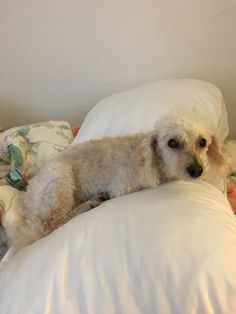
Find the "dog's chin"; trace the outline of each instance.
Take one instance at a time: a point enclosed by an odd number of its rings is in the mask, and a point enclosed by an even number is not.
[[[203,179],[203,174],[199,175],[201,176],[195,177],[190,176],[192,175],[186,174],[185,177],[186,179],[185,180],[191,181],[195,181]]]
[[[203,172],[200,176],[196,177],[192,177],[188,172],[170,173],[168,173],[166,179],[167,177],[167,181],[174,181],[179,180],[188,181],[192,181],[190,182],[196,181],[200,179],[204,179],[203,178],[205,174],[205,171],[203,171]]]
[[[185,180],[190,180],[190,176],[189,175],[181,174],[169,174],[166,178],[168,179],[165,181],[175,181],[182,180],[187,181]]]
[[[181,174],[171,176],[173,177],[169,180],[180,180],[193,182],[199,180],[199,179],[203,179],[203,174],[201,174],[201,175],[197,177],[193,177],[187,173],[183,173]]]

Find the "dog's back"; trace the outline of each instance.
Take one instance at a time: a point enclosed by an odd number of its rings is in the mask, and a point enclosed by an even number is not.
[[[63,156],[65,162],[70,162],[72,165],[77,187],[86,200],[100,193],[108,193],[111,198],[120,195],[132,192],[147,187],[156,186],[159,182],[158,175],[153,163],[153,150],[151,144],[151,134],[139,133],[132,136],[126,136],[109,138],[109,137],[99,140],[92,140],[84,143],[78,144],[69,149]]]

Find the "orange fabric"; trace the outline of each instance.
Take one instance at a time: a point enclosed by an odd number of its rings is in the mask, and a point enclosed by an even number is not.
[[[227,185],[227,197],[230,204],[234,212],[236,213],[236,186],[233,184],[228,182]]]
[[[80,126],[79,125],[72,127],[72,132],[75,137],[78,133],[80,128]]]

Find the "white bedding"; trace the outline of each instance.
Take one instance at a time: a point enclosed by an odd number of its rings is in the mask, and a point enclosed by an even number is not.
[[[14,259],[0,271],[0,314],[72,314],[76,313],[89,314],[111,314],[115,313],[126,314],[138,313],[147,314],[161,313],[186,314],[236,313],[236,220],[228,202],[221,192],[204,182],[183,182],[179,181],[166,184],[154,189],[139,192],[108,201],[97,208],[77,217],[50,235],[18,253]]]
[[[0,272],[0,314],[157,314],[213,314],[236,313],[236,219],[225,196],[211,185],[203,182],[179,182],[162,185],[156,189],[142,191],[108,201],[97,208],[74,219],[50,235],[18,253]],[[153,129],[153,122],[170,109],[178,110],[183,106],[208,117],[217,136],[224,140],[228,132],[227,114],[222,94],[218,88],[206,82],[195,80],[161,80],[108,98],[95,105],[86,118],[79,133],[74,142],[82,142],[91,138],[132,133],[137,131]]]

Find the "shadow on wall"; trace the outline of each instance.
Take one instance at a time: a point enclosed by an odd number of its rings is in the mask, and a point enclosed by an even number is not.
[[[30,118],[30,116],[32,120],[32,115],[24,110],[22,110],[22,106],[20,104],[8,103],[2,103],[0,100],[1,114],[0,121],[0,125],[3,131],[4,130],[9,129],[9,128],[25,124],[25,121],[30,121],[27,123],[31,123]]]

